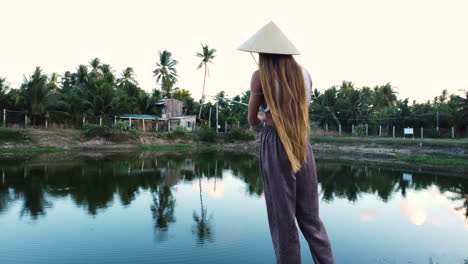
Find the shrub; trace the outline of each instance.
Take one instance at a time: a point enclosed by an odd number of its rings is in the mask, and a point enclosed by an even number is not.
[[[210,128],[206,126],[202,126],[195,132],[195,136],[196,140],[208,142],[215,142],[217,137],[217,134],[214,128]]]
[[[177,138],[184,138],[186,137],[188,133],[187,129],[185,129],[185,128],[181,126],[177,126],[175,130],[171,132],[173,133],[173,135]]]
[[[30,138],[25,130],[14,130],[5,128],[1,128],[0,131],[0,143],[8,142],[21,143],[29,143],[31,142],[31,138]]]
[[[248,141],[253,140],[255,139],[255,135],[251,132],[247,130],[240,128],[234,128],[229,132],[225,133],[224,139],[229,142],[232,141],[237,140]]]
[[[360,124],[362,125],[357,125],[354,130],[353,136],[359,136],[361,137],[366,136],[366,125]]]
[[[115,130],[120,131],[130,131],[131,129],[128,123],[123,121],[117,121],[115,124]]]
[[[108,126],[103,125],[101,126],[93,124],[85,124],[82,130],[83,135],[87,138],[90,139],[90,138],[99,137],[108,138],[112,135],[111,130]]]

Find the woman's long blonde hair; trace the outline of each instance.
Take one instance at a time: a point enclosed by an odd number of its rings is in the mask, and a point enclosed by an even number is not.
[[[309,135],[309,121],[308,110],[307,97],[302,69],[297,63],[291,55],[283,55],[259,53],[259,71],[262,88],[266,103],[270,109],[273,121],[281,141],[282,142],[294,173],[300,170],[307,157],[307,147]]]

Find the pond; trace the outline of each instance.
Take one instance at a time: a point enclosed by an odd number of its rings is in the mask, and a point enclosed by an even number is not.
[[[258,161],[256,157],[247,154],[215,151],[173,152],[156,152],[99,154],[89,155],[56,153],[34,157],[0,157],[0,263],[247,263],[274,263],[275,259],[269,231]],[[348,164],[317,160],[321,217],[328,231],[337,263],[468,263],[468,180],[467,176]],[[303,263],[313,263],[305,239],[300,234]]]

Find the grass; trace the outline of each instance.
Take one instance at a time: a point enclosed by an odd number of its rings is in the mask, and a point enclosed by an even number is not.
[[[74,151],[71,149],[60,148],[52,147],[33,147],[29,148],[17,147],[13,147],[11,148],[0,148],[0,153],[50,153],[55,152],[70,151]]]
[[[410,156],[403,156],[401,157],[397,157],[397,159],[403,161],[411,163],[430,164],[430,165],[441,166],[460,166],[467,167],[468,169],[468,161],[467,159],[452,157],[436,158],[432,157]]]
[[[162,150],[179,150],[183,151],[186,150],[205,149],[214,150],[218,150],[221,148],[218,146],[205,146],[187,145],[141,145],[139,146],[140,150],[147,150],[151,151]]]
[[[21,143],[25,144],[31,143],[32,139],[29,137],[28,133],[24,130],[17,130],[2,128],[0,128],[0,143]]]
[[[380,137],[341,137],[319,136],[310,136],[310,143],[330,143],[341,144],[364,143],[373,143],[385,145],[417,145],[421,143],[426,146],[451,146],[468,147],[468,138],[462,139],[411,139]]]

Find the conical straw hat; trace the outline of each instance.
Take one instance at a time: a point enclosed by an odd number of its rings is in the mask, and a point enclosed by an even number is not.
[[[293,55],[299,55],[300,53],[297,49],[288,39],[275,23],[271,21],[240,46],[238,49],[242,51],[264,53],[276,54]]]

